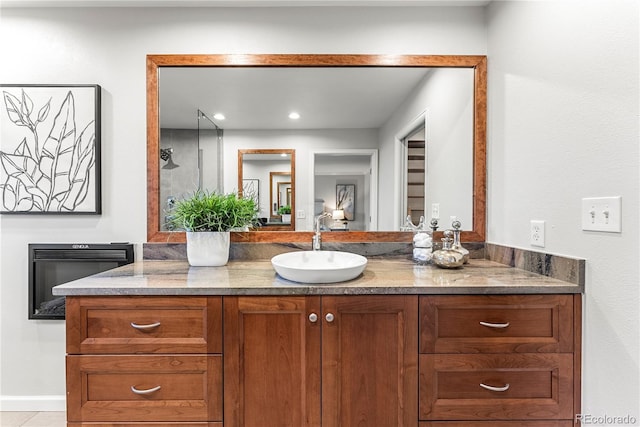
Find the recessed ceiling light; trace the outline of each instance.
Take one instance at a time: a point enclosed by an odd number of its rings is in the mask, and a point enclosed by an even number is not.
[[[280,156],[283,157],[288,157],[288,154],[286,153],[281,153]]]
[[[219,120],[225,120],[225,118],[224,114],[220,113],[215,113],[213,116],[214,119]]]
[[[291,119],[296,120],[300,118],[300,114],[296,112],[291,112],[288,117]]]

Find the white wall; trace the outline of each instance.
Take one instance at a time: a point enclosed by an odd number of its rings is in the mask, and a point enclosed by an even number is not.
[[[27,242],[110,241],[129,241],[140,243],[146,240],[146,158],[145,55],[167,53],[356,53],[403,54],[486,54],[486,35],[483,10],[479,8],[328,8],[108,9],[89,8],[31,9],[0,9],[0,83],[97,83],[103,87],[103,215],[91,217],[50,217],[0,216],[0,320],[0,404],[4,410],[61,408],[64,394],[64,329],[61,321],[27,321]]]
[[[586,288],[584,300],[583,383],[583,413],[595,415],[623,416],[629,414],[640,420],[639,367],[639,205],[639,2],[613,1],[494,2],[488,9],[488,235],[488,241],[506,245],[532,249],[528,242],[529,220],[546,220],[546,251],[586,258]],[[582,232],[580,217],[581,197],[622,196],[622,234]]]

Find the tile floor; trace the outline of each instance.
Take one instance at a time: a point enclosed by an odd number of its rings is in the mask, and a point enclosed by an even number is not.
[[[66,427],[66,412],[0,412],[0,426],[5,427]]]

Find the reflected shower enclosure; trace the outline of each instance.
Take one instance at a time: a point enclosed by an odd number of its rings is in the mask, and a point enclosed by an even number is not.
[[[159,207],[163,220],[161,226],[163,231],[171,231],[167,225],[175,201],[191,194],[198,189],[223,192],[222,144],[223,140],[223,130],[201,111],[197,109],[196,118],[192,123],[180,125],[174,128],[160,128],[160,192]]]

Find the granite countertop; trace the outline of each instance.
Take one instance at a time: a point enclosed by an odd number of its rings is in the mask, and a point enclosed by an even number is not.
[[[362,275],[352,281],[330,284],[305,284],[288,281],[275,274],[270,261],[232,261],[223,267],[190,267],[186,261],[141,261],[54,287],[53,295],[82,296],[129,295],[306,295],[375,294],[514,294],[583,293],[583,286],[563,281],[491,261],[473,259],[461,269],[446,270],[431,266],[418,266],[405,259],[369,259],[367,267]]]

